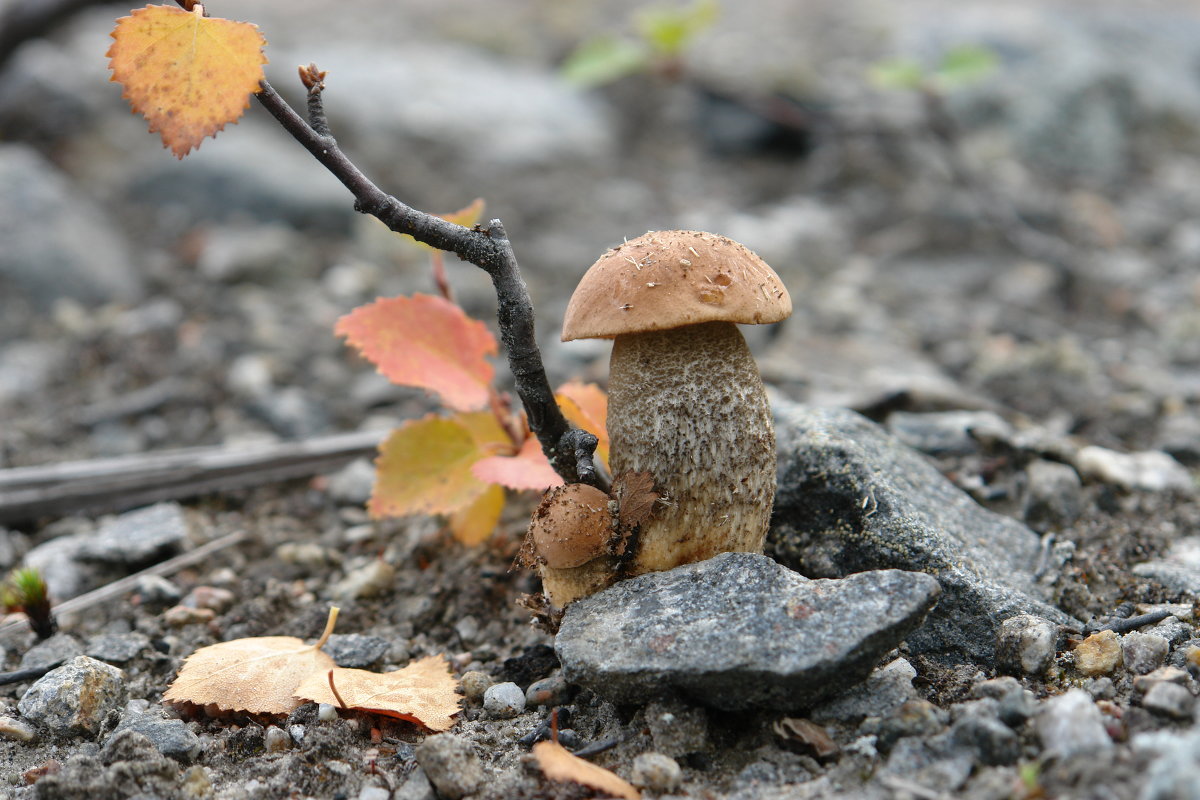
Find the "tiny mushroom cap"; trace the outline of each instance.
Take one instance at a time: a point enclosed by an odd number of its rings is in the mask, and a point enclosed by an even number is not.
[[[607,552],[607,544],[612,535],[611,517],[607,495],[597,488],[583,484],[567,484],[550,490],[534,514],[529,528],[535,551],[548,567],[558,569],[578,567]]]
[[[705,232],[679,230],[650,232],[606,252],[584,275],[569,302],[564,319],[562,341],[586,338],[610,338],[629,333],[666,330],[703,322],[726,322],[746,324],[774,323],[784,319],[792,313],[791,297],[777,274],[753,252],[730,238]]]

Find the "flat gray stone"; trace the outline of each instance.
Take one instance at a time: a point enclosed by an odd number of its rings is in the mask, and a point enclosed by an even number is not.
[[[937,582],[928,576],[894,570],[863,573],[839,580],[809,580],[760,554],[726,553],[709,560],[627,580],[568,606],[555,645],[565,678],[617,703],[640,702],[680,691],[705,704],[725,711],[758,708],[800,709],[863,679],[882,656],[919,625],[940,594]]]
[[[1018,614],[1034,614],[1057,624],[1081,624],[1040,598],[1032,576],[1039,552],[1039,537],[1022,524],[984,509],[942,475],[932,464],[866,418],[846,409],[810,407],[776,400],[775,411],[779,455],[779,486],[767,549],[782,563],[812,577],[837,577],[874,569],[897,569],[928,573],[938,579],[944,594],[925,624],[908,639],[914,653],[953,653],[990,663],[1001,621]]]
[[[182,720],[165,718],[160,708],[148,708],[145,701],[133,701],[120,722],[105,742],[111,742],[124,731],[129,730],[145,736],[159,753],[182,763],[189,763],[198,756],[202,748],[200,739],[187,726]]]
[[[187,521],[181,505],[171,502],[157,504],[118,515],[102,525],[98,531],[85,542],[77,556],[80,560],[98,562],[135,568],[153,563],[178,554],[186,543],[188,532]]]

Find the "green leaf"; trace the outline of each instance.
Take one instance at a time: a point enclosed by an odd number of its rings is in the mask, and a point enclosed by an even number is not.
[[[949,50],[943,57],[935,73],[938,80],[944,87],[963,86],[979,81],[995,70],[998,62],[995,53],[988,48],[976,45],[963,45]]]
[[[645,69],[648,63],[648,52],[642,44],[625,39],[609,36],[599,36],[585,41],[568,56],[561,69],[561,74],[564,79],[579,86],[586,87],[605,85]]]
[[[634,23],[638,32],[657,54],[669,57],[679,55],[697,35],[713,25],[719,16],[720,10],[717,0],[698,0],[689,6],[677,7],[658,6],[641,10],[635,14]]]
[[[924,70],[918,62],[910,58],[895,58],[877,62],[869,67],[868,76],[872,84],[879,88],[893,90],[914,90],[920,88],[925,78]]]

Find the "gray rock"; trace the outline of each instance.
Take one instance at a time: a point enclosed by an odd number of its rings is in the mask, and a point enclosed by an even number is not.
[[[1024,502],[1023,515],[1026,522],[1034,531],[1043,532],[1069,524],[1079,517],[1083,510],[1082,483],[1076,471],[1068,465],[1039,459],[1031,462],[1027,468],[1028,489]]]
[[[39,341],[15,341],[0,349],[0,402],[9,402],[20,399],[33,397],[46,389],[61,372],[65,356],[64,350],[59,344]]]
[[[886,775],[893,775],[906,778],[913,783],[933,792],[955,792],[965,783],[975,766],[975,757],[972,751],[957,744],[947,732],[931,737],[912,736],[901,739],[892,750],[882,771]]]
[[[1200,536],[1187,536],[1174,542],[1164,558],[1133,565],[1130,571],[1139,576],[1155,580],[1171,591],[1200,594]]]
[[[930,463],[861,416],[845,409],[824,409],[776,401],[775,412],[780,461],[779,486],[768,547],[781,562],[812,576],[833,577],[874,569],[906,569],[935,576],[945,593],[924,625],[908,639],[913,652],[956,652],[986,663],[993,658],[997,630],[1004,619],[1026,612],[1060,624],[1081,624],[1038,598],[1031,572],[1039,554],[1039,539],[1032,531],[1013,520],[983,509],[940,474]]]
[[[68,663],[46,674],[29,688],[18,704],[18,710],[27,719],[60,734],[72,733],[91,736],[96,734],[108,713],[121,708],[125,699],[125,688],[123,674],[119,669],[86,656],[78,656]]]
[[[201,741],[187,726],[182,720],[166,718],[158,707],[151,707],[144,701],[135,701],[130,703],[120,722],[106,741],[106,744],[126,730],[133,731],[146,737],[158,752],[181,763],[191,763],[201,752]]]
[[[864,678],[878,659],[918,626],[939,595],[937,582],[924,575],[891,570],[862,573],[837,581],[810,581],[761,555],[727,552],[709,560],[627,580],[568,606],[555,645],[565,678],[615,702],[638,702],[678,689],[705,704],[725,710],[802,708]]]
[[[0,239],[5,245],[0,251],[0,295],[23,297],[35,308],[47,311],[58,298],[69,298],[88,305],[116,302],[133,302],[143,292],[132,254],[113,223],[75,187],[71,185],[57,167],[24,145],[0,145]]]
[[[917,697],[912,681],[917,675],[916,671],[906,659],[899,658],[875,670],[860,684],[853,686],[813,709],[809,718],[818,723],[835,721],[844,722],[856,722],[868,716],[884,717],[892,713],[904,703]]]
[[[979,762],[989,766],[1014,765],[1021,755],[1020,741],[1012,728],[999,718],[999,702],[990,698],[957,705],[952,712],[956,718],[951,728],[950,735],[955,744],[971,750]]]
[[[419,767],[410,773],[407,779],[396,791],[393,796],[393,800],[436,800],[435,791],[423,769]]]
[[[1177,490],[1184,491],[1192,489],[1195,485],[1187,468],[1163,451],[1147,451],[1132,453],[1123,453],[1096,446],[1086,446],[1079,450],[1075,458],[1075,465],[1081,474],[1127,489],[1151,491]]]
[[[946,728],[948,721],[948,713],[924,699],[916,699],[906,702],[881,721],[878,727],[877,742],[880,749],[885,752],[890,751],[899,740],[909,737],[931,738],[939,734]]]
[[[117,634],[101,634],[91,637],[88,641],[84,652],[88,656],[107,663],[120,664],[130,661],[149,649],[151,645],[148,637],[143,634],[135,632]]]
[[[365,505],[373,489],[375,477],[375,467],[368,459],[356,459],[328,477],[328,493],[335,502],[346,505],[360,506]]]
[[[339,667],[367,669],[375,667],[383,660],[392,643],[382,637],[358,634],[332,634],[322,649],[331,656]]]
[[[182,508],[179,504],[171,502],[157,504],[118,515],[104,523],[94,535],[90,536],[77,554],[80,560],[137,568],[163,560],[179,553],[187,542],[188,524]]]
[[[1042,675],[1054,661],[1057,636],[1057,627],[1045,619],[1027,614],[1010,617],[1001,624],[997,639],[995,658],[997,669],[1010,675]]]
[[[84,647],[77,639],[69,634],[60,632],[51,637],[32,646],[21,656],[20,669],[29,669],[47,666],[59,662],[67,662],[84,653]]]
[[[79,753],[66,760],[61,770],[39,779],[33,796],[45,800],[110,800],[118,797],[139,800],[176,797],[178,791],[176,782],[180,765],[158,753],[146,737],[133,731],[124,731],[110,739],[97,756],[90,753]]]
[[[1131,672],[1138,675],[1143,675],[1151,672],[1161,666],[1165,660],[1169,650],[1169,642],[1164,638],[1156,634],[1134,631],[1124,635],[1121,641],[1123,660],[1126,668]]]
[[[550,706],[563,705],[570,697],[572,688],[562,675],[558,674],[536,681],[529,686],[526,691],[526,702],[528,706]]]
[[[1106,730],[1099,710],[1089,695],[1081,690],[1073,689],[1063,694],[1053,697],[1046,701],[1036,720],[1036,725],[1044,750],[1043,756],[1067,758],[1084,754],[1097,755],[1112,749],[1113,743]]]
[[[508,682],[503,682],[492,685],[485,690],[483,697],[483,708],[493,717],[499,719],[507,719],[518,715],[524,712],[526,704],[525,694],[516,683]]]
[[[277,223],[257,226],[220,226],[209,232],[204,239],[204,248],[198,257],[196,266],[203,275],[215,281],[230,283],[245,281],[269,285],[283,280],[312,279],[317,270],[316,254],[299,233],[289,227]]]
[[[980,448],[980,437],[1009,439],[1012,434],[1011,426],[995,413],[987,411],[948,411],[924,413],[894,412],[887,417],[887,429],[905,445],[932,455],[962,455],[978,452]]]
[[[471,670],[462,675],[460,682],[465,698],[471,702],[481,702],[486,691],[494,682],[491,676],[484,672],[476,670]]]
[[[61,535],[36,546],[27,553],[24,560],[26,566],[35,568],[40,572],[48,587],[51,598],[59,601],[69,599],[90,590],[103,582],[98,569],[80,562],[77,557],[87,541],[87,534]]]
[[[647,752],[638,755],[634,760],[630,773],[631,783],[654,793],[667,793],[675,791],[682,781],[682,770],[675,760],[661,753]]]
[[[178,603],[183,597],[183,591],[169,580],[157,575],[144,575],[139,577],[133,592],[143,605],[152,610],[161,610]]]
[[[455,800],[475,792],[485,780],[484,768],[469,740],[452,734],[439,734],[428,738],[414,749],[416,760],[439,795]]]
[[[1167,681],[1161,681],[1153,685],[1142,698],[1141,706],[1154,713],[1178,720],[1187,720],[1192,718],[1195,705],[1195,699],[1189,690],[1184,686]]]
[[[1200,729],[1193,728],[1181,733],[1163,730],[1151,733],[1139,733],[1132,737],[1131,746],[1134,753],[1150,761],[1145,769],[1138,800],[1190,800],[1196,797],[1196,790],[1200,783]]]
[[[1165,451],[1181,463],[1193,468],[1200,467],[1200,414],[1175,413],[1161,419],[1157,442],[1158,449]]]

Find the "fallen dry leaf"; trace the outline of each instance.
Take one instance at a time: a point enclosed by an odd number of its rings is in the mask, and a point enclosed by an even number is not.
[[[182,668],[163,698],[164,702],[216,706],[219,710],[269,714],[288,714],[302,703],[293,696],[297,687],[306,677],[315,673],[323,675],[334,666],[333,659],[319,649],[332,632],[339,611],[336,607],[331,609],[325,630],[316,644],[306,645],[300,638],[281,636],[243,638],[201,648],[186,659]]]
[[[331,690],[328,670],[310,675],[295,689],[295,695],[302,700],[341,705],[338,695],[348,708],[372,712],[415,722],[435,731],[445,731],[453,725],[453,715],[459,711],[458,681],[450,674],[448,662],[442,655],[426,657],[390,673],[376,673],[365,670],[331,667],[337,695]]]
[[[573,755],[556,742],[544,741],[534,745],[533,753],[543,773],[548,779],[561,782],[568,781],[583,784],[612,796],[634,800],[640,800],[640,794],[634,786],[613,773]]]

